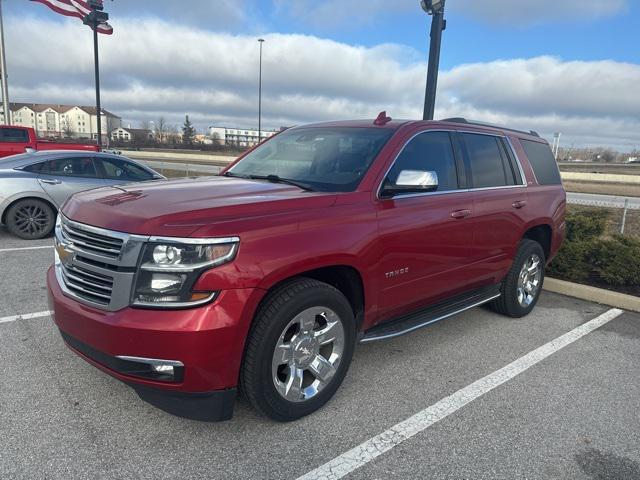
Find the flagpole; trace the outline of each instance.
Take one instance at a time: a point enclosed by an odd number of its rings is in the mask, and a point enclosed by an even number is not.
[[[95,75],[96,101],[97,123],[97,144],[100,150],[102,149],[102,136],[101,113],[100,79],[99,70],[98,36],[97,23],[95,23],[93,29],[94,53]]]
[[[8,91],[8,78],[6,64],[3,18],[2,11],[2,0],[0,0],[0,62],[2,90],[3,103],[4,121],[5,125],[11,125],[11,115]]]
[[[109,16],[106,12],[102,12],[103,9],[102,0],[89,0],[88,4],[92,11],[83,20],[83,22],[91,27],[93,31],[94,55],[95,80],[96,98],[97,135],[97,144],[100,150],[102,148],[102,136],[101,113],[100,83],[99,64],[98,33],[98,26],[107,21]]]

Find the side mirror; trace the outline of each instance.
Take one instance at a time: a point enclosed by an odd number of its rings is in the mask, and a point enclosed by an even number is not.
[[[436,191],[438,187],[438,177],[435,171],[404,170],[399,174],[395,184],[391,182],[387,179],[381,193],[385,197],[391,197],[402,194],[415,193],[420,193]]]

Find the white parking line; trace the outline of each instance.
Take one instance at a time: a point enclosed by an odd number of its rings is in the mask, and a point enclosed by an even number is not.
[[[9,316],[5,317],[0,317],[0,324],[14,322],[14,321],[30,319],[44,317],[51,315],[52,311],[42,311],[40,312],[30,313],[26,314]]]
[[[21,251],[30,250],[47,249],[51,249],[53,248],[52,244],[47,246],[27,247],[12,248],[0,249],[0,253],[3,252],[8,252]]]
[[[619,316],[624,312],[618,309],[611,309],[594,319],[519,358],[506,366],[467,386],[376,436],[355,447],[312,471],[298,478],[298,480],[338,480],[410,438],[450,415],[474,400],[510,380],[551,355]]]

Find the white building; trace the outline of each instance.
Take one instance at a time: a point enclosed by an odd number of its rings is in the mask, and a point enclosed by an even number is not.
[[[275,130],[262,130],[259,137],[258,134],[258,130],[234,128],[210,126],[209,129],[209,135],[213,141],[227,146],[250,147],[255,145],[261,141],[274,135],[279,131]]]
[[[128,142],[135,141],[143,143],[153,139],[153,134],[151,130],[147,129],[139,129],[119,127],[110,132],[110,137],[112,141]]]
[[[17,103],[11,103],[10,108],[12,115],[12,124],[20,126],[30,127],[34,129],[38,137],[78,138],[97,139],[97,111],[95,107],[76,105]],[[106,110],[102,109],[101,120],[102,131],[104,136],[114,129],[121,126],[121,118]],[[0,123],[5,123],[3,110],[0,105]]]

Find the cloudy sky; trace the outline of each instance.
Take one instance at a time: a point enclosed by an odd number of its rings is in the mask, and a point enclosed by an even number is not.
[[[100,37],[103,105],[136,127],[140,122],[164,116],[170,123],[180,124],[187,112],[201,131],[210,124],[255,128],[257,121],[258,37],[264,38],[263,124],[270,128],[328,119],[372,118],[383,108],[394,118],[421,118],[426,70],[429,19],[414,0],[105,0],[115,35]],[[536,130],[548,137],[561,130],[565,145],[607,145],[628,151],[640,145],[640,4],[634,0],[557,0],[548,3],[537,0],[448,0],[436,117],[461,116]],[[25,0],[3,0],[11,101],[92,104],[94,100],[91,31],[78,20],[61,17],[38,3]]]

